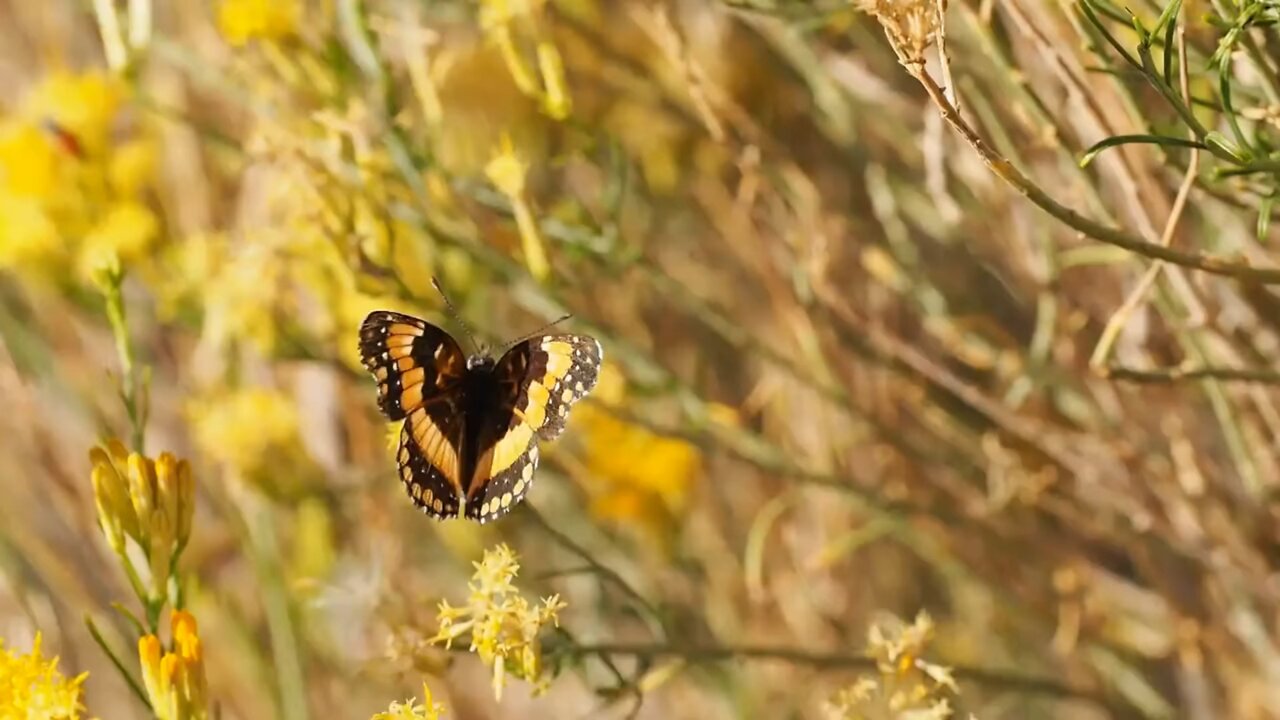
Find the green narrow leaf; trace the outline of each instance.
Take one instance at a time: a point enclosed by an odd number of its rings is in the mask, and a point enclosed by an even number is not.
[[[1166,9],[1157,22],[1157,33],[1162,24],[1168,23],[1165,26],[1163,67],[1165,82],[1180,93],[1180,83],[1173,78],[1173,60],[1175,51],[1174,44],[1174,36],[1177,26],[1177,9],[1181,4],[1182,0],[1174,0]]]
[[[1081,168],[1087,167],[1099,153],[1108,148],[1131,144],[1151,144],[1169,147],[1176,147],[1200,149],[1208,149],[1206,145],[1198,141],[1182,138],[1143,134],[1134,134],[1109,137],[1091,146],[1082,156],[1079,162]]]
[[[117,654],[108,644],[98,629],[91,616],[86,614],[84,618],[85,623],[94,641],[104,652],[133,692],[150,711],[152,707],[149,699],[141,684],[132,674]]]
[[[1142,66],[1136,58],[1132,56],[1106,28],[1095,12],[1096,0],[1082,0],[1079,6],[1088,21],[1119,54],[1133,67],[1142,70]]]
[[[1246,161],[1240,150],[1234,144],[1218,131],[1210,131],[1204,138],[1204,144],[1210,149],[1225,153],[1237,163]]]
[[[1150,49],[1155,34],[1148,31],[1143,25],[1139,17],[1131,11],[1128,11],[1132,25],[1139,37],[1139,47],[1144,50]]]
[[[1173,0],[1162,12],[1152,30],[1153,35],[1162,33],[1162,28],[1166,34],[1165,39],[1167,44],[1172,33],[1169,29],[1176,26],[1176,16],[1182,4],[1182,0]]]
[[[1242,153],[1233,153],[1245,160],[1249,159],[1250,155],[1247,150],[1248,143],[1238,122],[1236,113],[1233,107],[1231,97],[1231,77],[1230,70],[1229,54],[1219,66],[1219,87],[1220,97],[1223,107],[1223,112],[1240,147],[1246,150]]]

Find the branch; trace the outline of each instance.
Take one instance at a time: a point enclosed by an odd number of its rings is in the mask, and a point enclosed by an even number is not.
[[[820,669],[854,669],[871,670],[877,668],[877,660],[866,655],[813,652],[804,649],[747,645],[737,646],[684,646],[669,644],[600,643],[596,644],[575,644],[572,649],[579,654],[600,656],[625,655],[643,659],[663,657],[678,657],[695,664],[739,660],[778,661]],[[1055,680],[968,666],[946,664],[957,678],[998,690],[1044,695],[1061,699],[1078,699],[1106,706],[1106,699],[1098,692],[1073,687]]]
[[[1143,256],[1218,275],[1261,284],[1280,284],[1280,268],[1256,268],[1244,262],[1214,255],[1181,251],[1147,242],[1121,229],[1096,222],[1059,203],[1053,199],[997,152],[962,118],[954,105],[947,100],[944,92],[922,67],[907,66],[908,71],[920,82],[945,119],[978,153],[986,165],[999,177],[1047,213],[1080,232],[1104,243],[1119,247]]]
[[[1209,379],[1280,385],[1280,371],[1260,368],[1234,368],[1201,366],[1175,367],[1145,370],[1133,368],[1112,366],[1101,370],[1103,376],[1111,379],[1143,384],[1169,383],[1185,380]]]

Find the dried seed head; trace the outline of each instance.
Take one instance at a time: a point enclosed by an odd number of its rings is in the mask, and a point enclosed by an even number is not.
[[[946,3],[935,0],[855,0],[855,5],[858,9],[871,15],[880,23],[903,64],[908,65],[919,65],[925,63],[925,52],[933,42],[941,21],[939,7],[945,9]]]

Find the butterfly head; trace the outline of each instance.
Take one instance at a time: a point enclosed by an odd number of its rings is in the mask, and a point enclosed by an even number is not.
[[[466,365],[468,370],[493,370],[496,364],[494,357],[490,354],[482,349],[481,352],[469,356]]]

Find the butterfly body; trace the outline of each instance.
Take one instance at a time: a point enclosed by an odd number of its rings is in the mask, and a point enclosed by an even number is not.
[[[464,517],[485,523],[509,512],[529,492],[539,457],[538,440],[550,440],[563,431],[570,407],[594,388],[603,353],[598,341],[583,335],[547,335],[522,340],[496,359],[484,353],[466,356],[452,337],[441,329],[413,316],[378,310],[367,317],[359,330],[362,361],[378,383],[378,407],[391,421],[404,420],[397,455],[400,476],[410,497],[425,513],[437,518]]]

